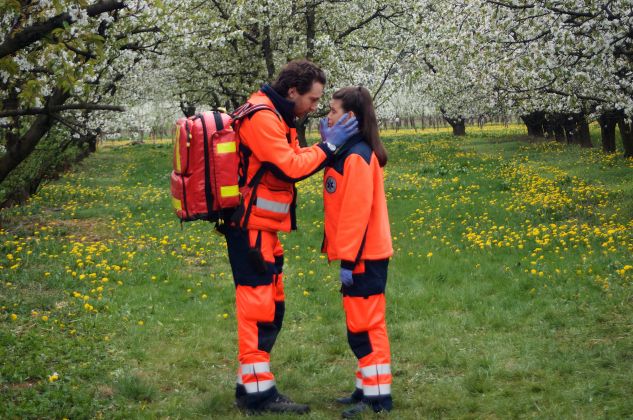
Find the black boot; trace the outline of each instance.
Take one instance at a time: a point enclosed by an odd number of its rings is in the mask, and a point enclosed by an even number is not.
[[[265,412],[282,413],[305,414],[311,410],[308,405],[295,403],[287,397],[281,394],[277,394],[264,402],[256,408],[250,411],[257,413]]]
[[[347,397],[337,398],[336,401],[337,402],[345,405],[356,404],[362,401],[364,395],[362,389],[356,388],[354,392],[349,396]]]
[[[376,413],[387,412],[391,411],[393,405],[391,396],[376,400],[367,400],[366,398],[357,404],[353,406],[342,412],[342,418],[355,418],[361,416],[365,412],[370,412],[372,411]]]
[[[235,405],[238,409],[243,410],[247,408],[247,394],[244,386],[240,384],[236,384],[235,397]]]

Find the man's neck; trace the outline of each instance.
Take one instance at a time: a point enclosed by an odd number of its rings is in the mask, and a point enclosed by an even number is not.
[[[290,127],[295,127],[294,102],[288,99],[283,97],[278,93],[268,84],[265,84],[261,89],[262,92],[268,96],[277,111],[282,117],[286,124]]]

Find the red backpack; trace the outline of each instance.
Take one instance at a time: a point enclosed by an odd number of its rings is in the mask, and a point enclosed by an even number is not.
[[[203,113],[187,118],[177,119],[174,145],[173,168],[171,175],[171,186],[172,204],[180,221],[205,220],[218,222],[228,210],[236,208],[241,204],[240,188],[244,182],[240,178],[240,151],[238,129],[240,120],[263,109],[274,110],[268,106],[245,103],[232,114],[223,113],[216,111]]]

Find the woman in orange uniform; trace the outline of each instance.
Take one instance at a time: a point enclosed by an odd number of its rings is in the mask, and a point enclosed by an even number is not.
[[[354,417],[371,408],[375,412],[390,411],[392,407],[391,386],[390,350],[385,321],[385,290],[389,259],[393,253],[387,207],[384,191],[383,168],[387,162],[387,153],[379,138],[377,122],[371,96],[368,90],[362,87],[347,87],[337,91],[330,102],[330,113],[321,122],[320,128],[322,133],[342,118],[356,117],[360,133],[351,138],[326,168],[324,178],[325,233],[322,251],[327,254],[329,261],[340,260],[340,280],[342,284],[343,304],[346,317],[348,342],[358,361],[358,369],[356,373],[356,389],[349,397],[338,399],[340,403],[354,405],[343,412],[343,417]]]

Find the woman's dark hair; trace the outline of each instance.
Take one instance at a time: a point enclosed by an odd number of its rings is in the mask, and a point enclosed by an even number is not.
[[[343,110],[346,112],[352,111],[355,115],[358,121],[360,133],[373,150],[381,167],[386,165],[388,158],[386,150],[379,137],[378,126],[372,99],[370,92],[364,87],[359,86],[357,87],[349,87],[343,88],[335,92],[331,98],[341,100]]]
[[[311,61],[305,60],[293,60],[286,64],[282,69],[277,78],[272,84],[272,88],[283,97],[287,97],[289,88],[295,87],[301,96],[311,89],[314,82],[318,82],[324,85],[326,84],[326,77],[324,71]]]

